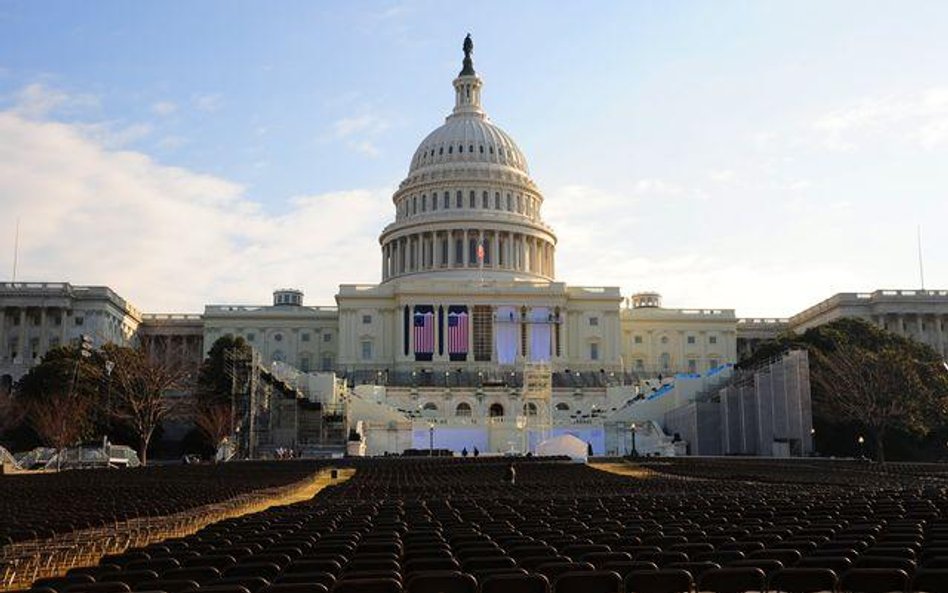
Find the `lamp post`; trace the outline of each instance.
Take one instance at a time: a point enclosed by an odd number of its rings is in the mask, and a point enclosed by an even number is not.
[[[860,457],[865,460],[865,440],[863,436],[859,435],[857,439],[857,442],[859,446]]]
[[[637,426],[635,422],[631,422],[630,427],[632,450],[632,457],[637,457],[638,453],[636,447],[636,436]]]
[[[114,361],[106,359],[104,365],[107,378],[107,408],[106,412],[107,416],[107,427],[109,432],[111,431],[112,423],[111,424],[112,413],[111,388],[111,375],[115,365]]]
[[[434,432],[435,428],[433,427],[435,426],[433,422],[429,422],[428,427],[429,425],[429,457],[433,457]]]

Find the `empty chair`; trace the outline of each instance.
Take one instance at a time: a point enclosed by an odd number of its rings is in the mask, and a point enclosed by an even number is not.
[[[909,575],[903,570],[896,568],[853,568],[841,577],[839,584],[839,591],[847,593],[881,593],[902,592],[906,591],[910,583]]]
[[[934,569],[922,568],[916,573],[911,590],[920,592],[931,593],[948,593],[948,569]]]
[[[400,593],[403,589],[401,582],[393,578],[367,578],[365,579],[349,579],[338,581],[330,591],[333,593]]]
[[[539,565],[557,562],[561,563],[566,562],[571,562],[570,558],[563,556],[541,556],[537,557],[529,557],[521,559],[517,562],[519,566],[529,571],[534,571]]]
[[[285,584],[308,583],[322,584],[330,588],[337,579],[333,574],[326,572],[314,572],[310,573],[302,573],[282,574],[274,580],[274,584]]]
[[[767,577],[763,570],[753,567],[728,567],[717,569],[713,569],[704,573],[698,582],[698,590],[716,593],[742,593],[748,591],[765,591]]]
[[[408,579],[404,589],[409,593],[477,593],[478,587],[477,581],[472,575],[454,571],[433,571],[425,573],[420,573]]]
[[[199,584],[205,584],[217,580],[221,577],[221,572],[216,568],[207,566],[205,567],[196,567],[173,569],[166,571],[161,575],[161,579],[166,580],[187,580],[196,582]]]
[[[603,565],[609,562],[620,561],[632,561],[632,557],[630,554],[623,552],[593,552],[591,553],[585,554],[579,558],[579,561],[584,562],[588,562],[598,569],[602,569]]]
[[[500,575],[494,575],[484,578],[481,582],[480,589],[480,593],[550,593],[550,585],[548,579],[544,576],[540,574],[502,574]]]
[[[324,559],[313,559],[305,558],[293,561],[284,571],[285,574],[297,573],[326,572],[333,574],[338,574],[342,569],[342,564],[338,560],[326,558]]]
[[[278,565],[268,562],[251,562],[244,564],[239,564],[227,569],[223,574],[224,578],[233,577],[261,577],[269,581],[273,579],[281,573],[281,569]]]
[[[409,573],[434,570],[457,570],[461,567],[458,562],[452,558],[417,558],[404,562],[403,569],[405,573]]]
[[[607,562],[602,565],[601,569],[616,572],[624,579],[630,572],[637,571],[645,571],[647,570],[656,571],[660,569],[655,563],[639,561],[616,560]]]
[[[223,571],[237,564],[234,556],[214,554],[204,556],[204,555],[194,558],[185,559],[183,563],[183,567],[211,567]]]
[[[297,583],[293,584],[273,584],[261,589],[259,593],[328,593],[329,589],[326,585],[317,583]]]
[[[768,559],[746,559],[730,563],[728,566],[736,568],[757,568],[762,570],[767,576],[786,567],[778,560]]]
[[[32,583],[32,588],[46,588],[58,591],[63,591],[71,585],[75,584],[92,583],[96,582],[96,578],[88,574],[75,573],[59,577],[50,577],[38,579]]]
[[[709,570],[721,568],[721,565],[708,561],[703,562],[689,562],[671,563],[665,566],[666,568],[673,569],[679,569],[688,571],[696,581],[700,579],[700,576]]]
[[[569,572],[592,571],[596,568],[591,564],[583,562],[548,562],[535,567],[534,572],[541,574],[552,582],[560,575]]]
[[[752,552],[747,555],[747,559],[755,559],[778,560],[786,567],[792,566],[799,562],[802,557],[801,553],[794,549],[779,549],[769,548]]]
[[[685,570],[675,569],[654,570],[632,571],[625,576],[625,593],[690,593],[694,586],[694,581],[691,574]]]
[[[795,568],[780,569],[770,576],[769,587],[772,593],[813,593],[825,591],[835,592],[838,580],[836,573],[829,569],[821,568]]]
[[[152,570],[160,574],[167,570],[181,567],[179,561],[173,558],[167,557],[162,558],[143,560],[136,560],[128,563],[124,568],[126,570]]]
[[[375,571],[382,570],[399,571],[401,567],[398,561],[390,559],[367,559],[363,560],[357,559],[352,559],[345,567],[345,572],[366,571]]]
[[[78,583],[69,585],[64,591],[64,593],[128,593],[132,590],[129,585],[123,582],[114,582]]]
[[[578,559],[587,554],[596,553],[605,553],[613,551],[608,545],[598,544],[573,544],[560,548],[560,553],[571,558]]]
[[[623,593],[623,580],[617,573],[609,571],[593,571],[566,572],[557,576],[552,585],[553,593]]]
[[[260,576],[226,576],[207,586],[238,586],[247,589],[250,593],[254,593],[271,584],[269,580]],[[202,586],[201,588],[202,592],[206,586]]]
[[[689,562],[689,556],[683,552],[642,552],[644,553],[635,554],[633,558],[637,561],[642,561],[653,562],[661,568],[670,563],[683,562]]]
[[[157,572],[150,570],[124,570],[110,573],[104,573],[98,577],[97,582],[101,583],[116,582],[126,583],[131,588],[141,581],[156,580],[160,577]]]
[[[866,556],[864,555],[857,558],[853,563],[853,568],[891,568],[903,570],[908,575],[914,575],[917,567],[914,561],[902,558],[879,556]]]
[[[74,574],[80,574],[89,575],[93,577],[96,577],[101,574],[121,570],[120,566],[109,564],[100,564],[96,566],[82,566],[69,569],[66,574],[67,577]],[[34,582],[33,588],[37,588]]]
[[[197,588],[201,585],[196,581],[180,579],[176,580],[168,579],[159,579],[159,580],[140,581],[133,589],[136,591],[162,591],[166,593],[177,593]]]

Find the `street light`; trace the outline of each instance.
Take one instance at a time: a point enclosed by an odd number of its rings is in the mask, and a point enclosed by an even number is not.
[[[433,457],[433,450],[434,434],[435,426],[433,422],[429,422],[428,427],[429,425],[429,457]]]
[[[107,424],[109,432],[111,431],[112,400],[111,399],[111,375],[115,365],[114,361],[106,359],[104,365],[107,378]]]
[[[863,436],[859,435],[857,439],[857,442],[859,446],[860,454],[860,458],[865,459],[866,458],[865,453],[865,440]]]
[[[638,453],[636,447],[636,436],[637,426],[635,422],[630,422],[630,428],[632,444],[632,457],[637,457]]]

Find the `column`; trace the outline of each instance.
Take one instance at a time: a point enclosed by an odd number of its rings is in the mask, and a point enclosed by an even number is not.
[[[0,306],[0,363],[2,363],[6,352],[7,340],[5,333],[5,329],[6,309]]]
[[[440,268],[443,262],[441,258],[442,252],[441,247],[442,245],[440,237],[440,233],[434,231],[432,240],[433,248],[433,267],[436,269]]]
[[[500,242],[497,231],[492,232],[491,253],[491,267],[495,269],[500,269]]]
[[[479,230],[478,231],[478,245],[481,246],[481,250],[483,250],[484,244],[484,233],[483,229]],[[481,267],[484,262],[481,260],[477,262],[478,267]]]
[[[452,268],[456,266],[455,260],[455,256],[454,243],[455,242],[454,231],[450,230],[446,232],[447,250],[447,264],[448,268]]]
[[[468,230],[464,228],[463,233],[463,261],[461,267],[467,267],[469,263],[470,259],[469,245],[468,234]]]
[[[47,311],[46,307],[40,307],[40,331],[38,352],[41,356],[45,354],[48,349],[48,339],[46,323],[47,323]]]
[[[383,281],[387,279],[388,275],[388,246],[386,243],[382,248],[382,277]]]
[[[23,363],[27,362],[29,353],[27,352],[28,348],[27,337],[27,307],[21,307],[19,311],[19,317],[20,321],[18,342],[17,349],[17,354],[20,362]]]

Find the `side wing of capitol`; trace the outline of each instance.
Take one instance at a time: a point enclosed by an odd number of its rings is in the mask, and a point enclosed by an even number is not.
[[[542,450],[543,443],[566,436],[583,442],[596,453],[805,455],[812,451],[806,358],[794,355],[738,377],[732,368],[739,354],[781,331],[808,327],[844,315],[860,316],[930,344],[944,354],[948,353],[948,292],[879,291],[870,295],[838,295],[788,320],[738,320],[732,310],[671,309],[662,307],[660,295],[648,291],[623,298],[618,287],[576,287],[555,279],[556,233],[542,218],[544,196],[529,174],[526,159],[511,137],[488,119],[481,102],[483,87],[466,44],[463,68],[453,83],[455,106],[444,123],[423,139],[411,159],[408,173],[393,196],[394,219],[381,231],[381,283],[370,285],[340,285],[335,306],[305,306],[300,290],[275,290],[271,306],[207,305],[202,315],[142,314],[108,288],[48,283],[0,283],[0,388],[8,388],[50,349],[89,334],[96,343],[150,341],[199,361],[220,336],[242,336],[257,352],[262,363],[295,382],[301,400],[327,397],[345,402],[349,427],[357,438],[354,453],[399,453],[407,449],[450,449],[499,453]],[[278,444],[272,435],[289,434],[276,412],[266,414],[272,426],[260,437],[259,447],[301,446],[299,431]],[[329,394],[306,393],[305,384],[343,385]],[[346,381],[310,381],[300,376],[332,372]],[[747,434],[741,426],[770,426]]]

